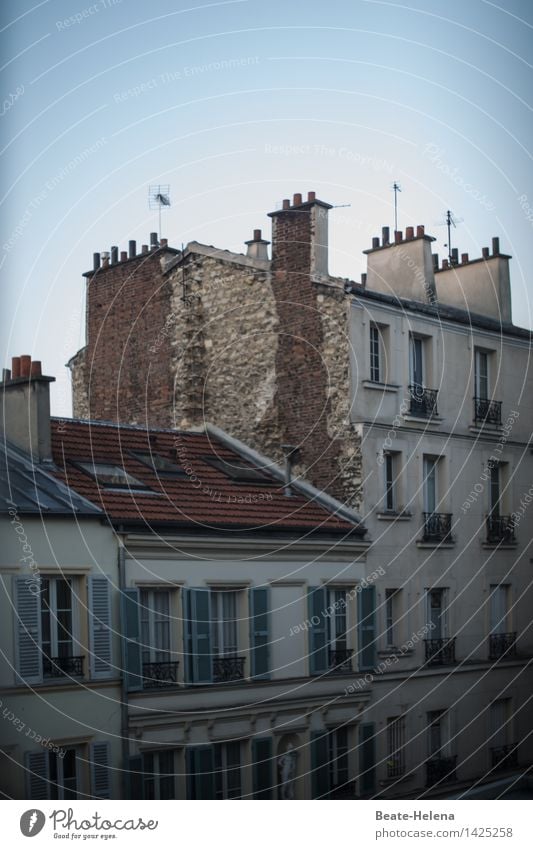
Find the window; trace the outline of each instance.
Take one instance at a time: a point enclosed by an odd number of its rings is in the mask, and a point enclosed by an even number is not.
[[[424,387],[424,341],[421,337],[410,335],[410,383],[415,389]]]
[[[74,464],[96,480],[99,486],[109,488],[132,489],[149,489],[146,485],[128,473],[121,467],[117,465],[107,463],[87,462],[79,462]]]
[[[130,452],[132,456],[140,462],[147,466],[159,476],[170,477],[179,477],[186,478],[187,476],[183,468],[162,455],[154,453]]]
[[[158,590],[142,590],[140,594],[141,618],[142,660],[146,663],[169,660],[170,646],[170,591]]]
[[[346,727],[331,730],[328,735],[329,761],[329,779],[330,791],[346,789],[349,776],[348,757],[348,732]]]
[[[500,485],[500,465],[497,463],[492,463],[490,469],[490,513],[493,518],[498,518],[500,514],[501,486]]]
[[[429,711],[427,715],[428,739],[428,754],[430,758],[434,758],[441,757],[443,753],[444,739],[444,732],[445,710]]]
[[[238,649],[237,614],[238,592],[229,590],[217,590],[211,592],[212,639],[212,648],[214,656],[236,656]]]
[[[389,452],[385,454],[384,470],[385,472],[385,511],[395,511],[397,508],[396,485],[396,478],[397,458],[395,454]]]
[[[346,591],[341,589],[329,589],[327,593],[328,608],[329,640],[331,651],[346,650],[347,646],[347,612]]]
[[[387,648],[393,648],[397,643],[397,632],[398,610],[401,590],[396,589],[385,589],[385,630],[386,644]]]
[[[511,699],[505,698],[493,702],[490,707],[490,728],[491,736],[490,745],[492,748],[508,746],[510,735]]]
[[[427,591],[428,609],[428,624],[431,628],[431,640],[437,640],[447,638],[447,611],[446,604],[447,590],[442,588],[434,588]]]
[[[233,799],[241,797],[242,793],[241,764],[241,745],[239,741],[233,741],[214,745],[194,747],[186,751],[188,786],[188,799]]]
[[[231,461],[225,460],[215,456],[204,456],[202,459],[208,464],[222,472],[236,483],[246,483],[275,485],[278,483],[266,475],[260,470],[246,463],[238,457]]]
[[[381,352],[380,331],[377,325],[371,323],[370,328],[370,380],[377,383],[381,382],[382,377],[381,374]]]
[[[438,501],[438,477],[439,457],[424,456],[424,511],[429,514],[435,513]]]
[[[240,742],[229,742],[214,745],[215,782],[215,799],[228,799],[239,798],[241,795],[241,771]]]
[[[142,758],[143,780],[143,795],[145,799],[176,799],[175,784],[175,750],[172,749],[164,751],[143,753]]]
[[[73,630],[73,619],[72,578],[42,577],[40,598],[41,602],[41,624],[43,663],[43,673],[45,677],[53,677],[63,675],[83,675],[83,657],[74,655]]]
[[[322,731],[311,734],[311,772],[312,794],[313,798],[353,798],[355,791],[354,781],[350,781],[348,751],[348,730],[345,726],[327,731]]]
[[[509,630],[509,607],[510,585],[505,584],[499,585],[491,585],[490,590],[490,628],[491,634],[506,634]]]
[[[475,397],[481,400],[486,400],[490,397],[489,390],[489,354],[485,351],[477,349],[475,351]]]
[[[387,771],[388,777],[396,777],[402,775],[405,770],[404,754],[405,742],[405,720],[402,715],[397,717],[391,717],[387,719],[387,744],[388,748]]]

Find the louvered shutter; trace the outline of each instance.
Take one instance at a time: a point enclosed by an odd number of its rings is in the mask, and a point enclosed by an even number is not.
[[[96,742],[91,744],[90,751],[91,780],[92,798],[111,798],[110,752],[110,747],[108,742]]]
[[[273,752],[273,743],[270,737],[263,738],[254,738],[252,742],[253,782],[253,799],[272,799],[274,787],[273,773],[274,769]]]
[[[324,588],[310,587],[308,591],[308,612],[310,625],[309,632],[310,670],[311,675],[328,671],[327,635],[327,624],[325,616],[326,600],[326,593]]]
[[[140,617],[139,592],[135,587],[121,590],[122,633],[123,645],[123,663],[126,686],[129,691],[138,690],[143,688],[141,653],[140,638]]]
[[[49,753],[45,751],[29,752],[25,756],[28,793],[28,799],[34,800],[45,799],[49,799],[49,785],[48,781],[49,777]]]
[[[16,646],[17,670],[20,677],[30,683],[39,682],[42,678],[41,622],[40,607],[40,595],[31,593],[28,578],[16,578],[15,582],[16,608]]]
[[[90,644],[90,669],[92,678],[106,678],[113,675],[112,658],[112,633],[110,580],[106,577],[94,576],[89,579],[89,622]]]
[[[270,677],[269,660],[269,593],[267,588],[252,588],[249,592],[250,617],[251,677],[265,679]]]
[[[186,666],[189,681],[195,683],[207,683],[212,681],[211,634],[210,599],[209,589],[190,589],[185,591],[187,616],[186,617]]]
[[[363,588],[358,594],[358,624],[359,644],[358,648],[359,662],[359,670],[373,669],[376,664],[375,604],[375,586]]]
[[[329,748],[328,735],[325,731],[312,734],[311,739],[312,799],[318,799],[326,797],[330,789],[329,778]]]

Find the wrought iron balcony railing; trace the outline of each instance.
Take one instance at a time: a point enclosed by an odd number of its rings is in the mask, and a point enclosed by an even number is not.
[[[486,424],[491,424],[495,426],[501,426],[501,412],[502,402],[476,397],[474,397],[474,419],[475,423]]]
[[[452,665],[456,662],[455,653],[455,637],[453,638],[444,638],[428,639],[424,640],[425,646],[425,658],[427,666],[439,666]]]
[[[179,662],[167,662],[157,661],[155,662],[143,663],[143,689],[159,688],[178,684],[178,672]]]
[[[501,658],[504,656],[511,657],[516,656],[516,632],[511,632],[507,633],[495,633],[489,635],[489,660],[495,660]]]
[[[409,397],[409,414],[424,418],[428,418],[437,414],[437,402],[438,390],[430,389],[414,384],[408,385]]]
[[[518,750],[516,744],[510,744],[491,748],[491,764],[493,769],[498,770],[504,770],[516,768],[518,765]]]
[[[512,516],[501,516],[489,515],[487,518],[487,542],[490,544],[498,544],[503,543],[514,544],[516,541]]]
[[[76,677],[83,677],[83,668],[84,656],[45,657],[43,659],[43,676],[47,678],[67,676]]]
[[[426,786],[432,786],[438,783],[453,781],[456,779],[456,768],[457,756],[445,757],[440,756],[432,758],[426,762]]]
[[[244,679],[244,666],[245,658],[236,656],[217,656],[213,658],[213,681],[217,683],[222,682],[226,682]]]
[[[352,651],[347,649],[337,649],[339,648],[329,650],[329,669],[332,674],[340,674],[348,672],[352,672]]]
[[[400,776],[404,774],[405,770],[403,755],[404,754],[400,752],[390,757],[387,760],[387,777],[391,778]]]
[[[430,513],[424,512],[423,516],[424,518],[423,541],[440,542],[452,542],[451,530],[452,524],[452,514],[434,512]]]

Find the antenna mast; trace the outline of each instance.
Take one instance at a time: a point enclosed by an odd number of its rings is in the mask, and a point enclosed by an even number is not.
[[[398,228],[398,207],[397,198],[398,192],[402,192],[401,187],[398,182],[394,181],[392,188],[394,192],[394,231],[397,232]]]
[[[170,197],[170,187],[168,184],[164,185],[158,185],[149,185],[149,209],[158,209],[158,222],[159,224],[158,237],[160,241],[162,233],[161,226],[161,213],[163,208],[167,209],[171,206]]]

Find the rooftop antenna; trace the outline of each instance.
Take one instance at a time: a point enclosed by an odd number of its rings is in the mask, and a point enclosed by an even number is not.
[[[398,193],[402,191],[400,184],[396,181],[394,181],[392,188],[394,192],[394,231],[397,232],[398,230],[398,199],[397,197]]]
[[[457,224],[462,223],[464,219],[456,217],[451,210],[447,210],[445,216],[444,222],[437,222],[442,226],[447,226],[448,241],[444,246],[448,248],[448,259],[451,266],[453,263],[452,240],[451,239],[452,228],[456,228]]]
[[[158,184],[149,186],[149,208],[158,210],[159,232],[159,240],[161,237],[161,212],[163,208],[167,209],[171,206],[170,197],[170,188],[169,184],[163,185]]]

